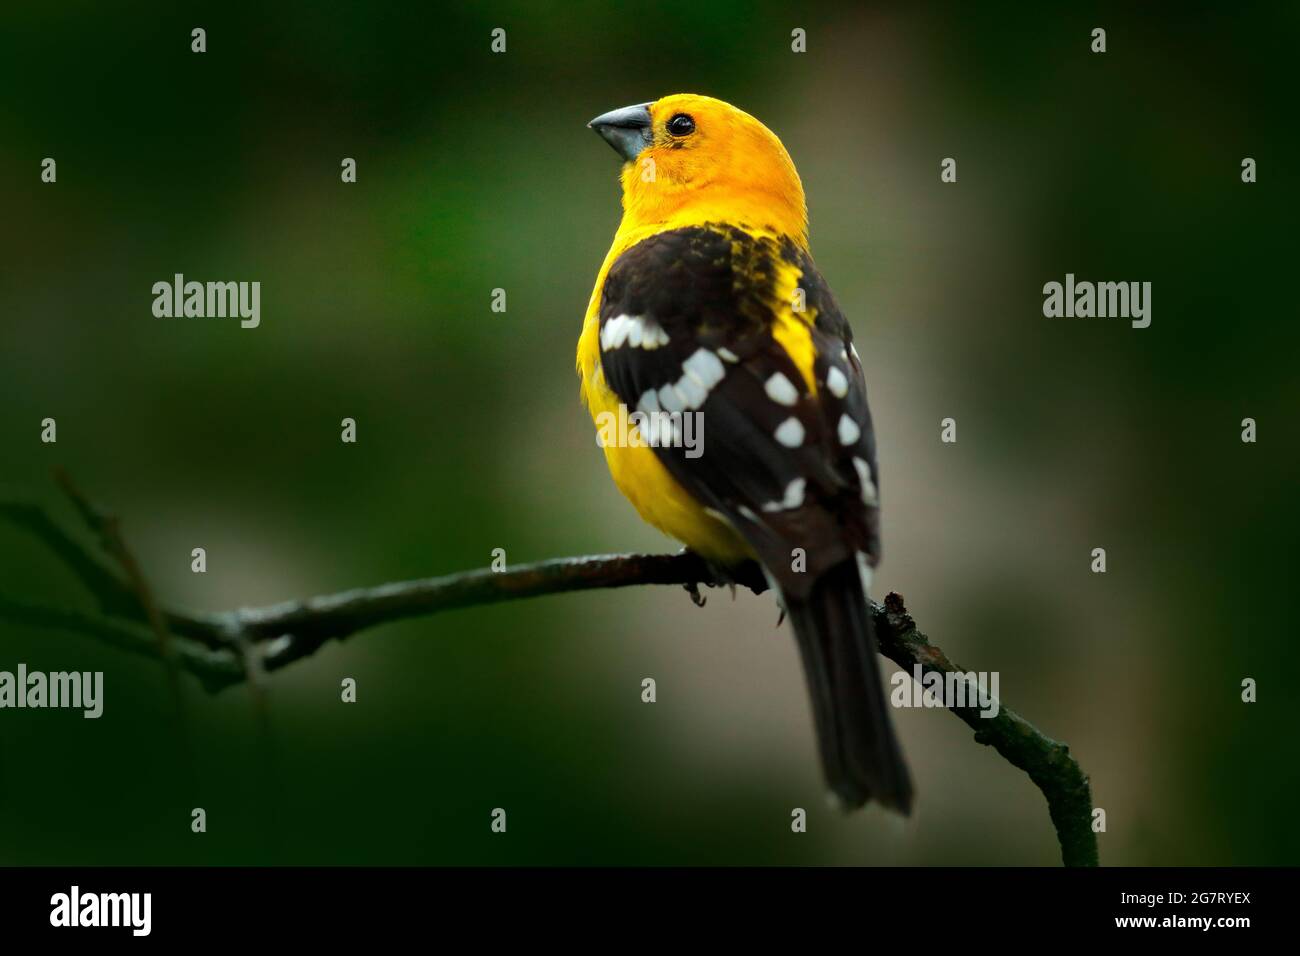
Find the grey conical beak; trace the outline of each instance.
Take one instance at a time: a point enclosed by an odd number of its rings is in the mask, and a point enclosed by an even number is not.
[[[631,161],[652,142],[652,119],[648,108],[652,102],[613,110],[595,118],[587,125],[603,137],[624,160]]]

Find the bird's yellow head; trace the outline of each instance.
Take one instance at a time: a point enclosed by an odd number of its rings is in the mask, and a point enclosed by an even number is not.
[[[709,222],[725,222],[770,229],[806,245],[807,217],[803,189],[795,167],[779,138],[756,118],[721,100],[694,94],[674,94],[646,104],[617,109],[591,120],[590,125],[626,160],[622,173],[624,228],[651,226],[672,228]]]

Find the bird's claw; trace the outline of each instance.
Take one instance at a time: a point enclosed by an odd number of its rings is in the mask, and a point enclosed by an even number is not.
[[[681,554],[695,554],[704,564],[709,576],[709,580],[702,582],[694,582],[684,585],[696,606],[703,607],[706,602],[706,597],[699,592],[699,584],[703,583],[710,587],[726,587],[730,590],[731,596],[734,602],[738,582],[729,569],[699,556],[688,548],[683,548]]]

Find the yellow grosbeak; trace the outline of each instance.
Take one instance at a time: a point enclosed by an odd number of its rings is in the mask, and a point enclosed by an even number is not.
[[[603,114],[589,124],[622,156],[623,218],[595,283],[578,346],[577,361],[584,399],[598,424],[632,418],[638,435],[602,444],[613,479],[643,518],[722,569],[753,558],[761,564],[793,623],[810,692],[824,771],[832,793],[848,808],[874,799],[906,814],[913,798],[909,776],[891,725],[878,669],[866,592],[880,553],[875,443],[861,364],[847,323],[809,254],[805,197],[795,166],[777,136],[751,115],[715,98],[681,94]],[[693,455],[681,442],[683,416],[696,416],[704,441]]]

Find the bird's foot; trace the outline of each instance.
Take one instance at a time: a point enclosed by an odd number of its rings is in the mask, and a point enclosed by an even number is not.
[[[699,584],[704,584],[709,587],[726,587],[730,590],[733,602],[735,598],[737,585],[744,582],[739,581],[727,567],[710,561],[688,548],[683,548],[680,554],[690,554],[697,558],[706,567],[708,580],[697,582],[692,582],[683,586],[697,606],[703,607],[707,600],[699,591]]]

